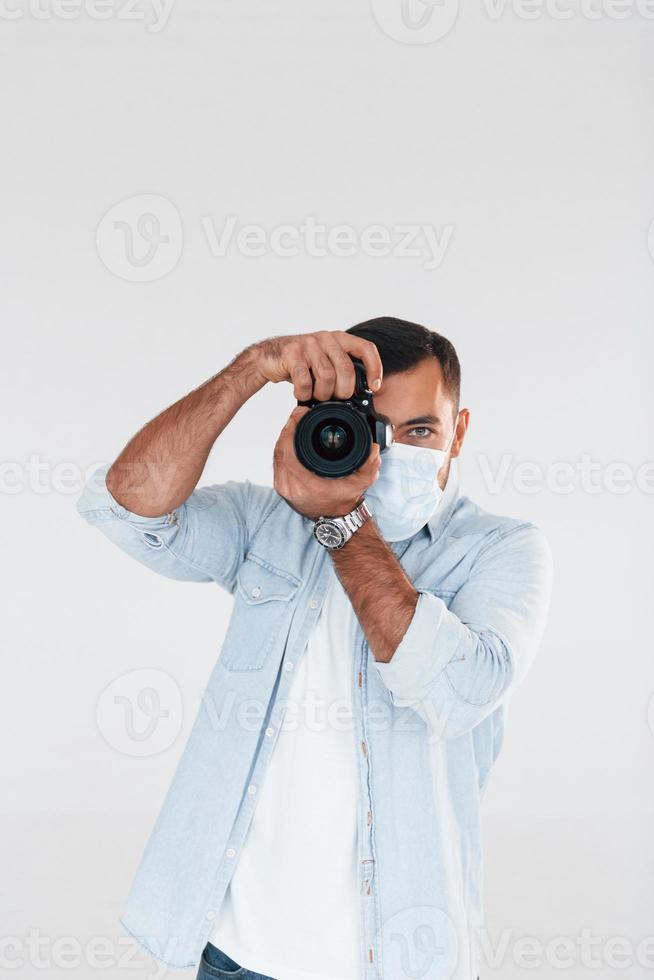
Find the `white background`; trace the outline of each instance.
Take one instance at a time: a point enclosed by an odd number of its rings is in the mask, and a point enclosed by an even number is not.
[[[550,619],[539,657],[512,706],[506,744],[485,801],[486,903],[490,947],[482,977],[646,977],[630,948],[653,934],[652,843],[654,738],[647,714],[654,687],[651,635],[652,484],[636,486],[637,469],[651,461],[653,258],[647,246],[653,194],[654,22],[627,2],[623,21],[607,8],[595,18],[571,0],[569,20],[545,11],[536,19],[469,3],[445,36],[429,44],[418,29],[401,32],[398,0],[264,3],[179,1],[160,31],[145,0],[131,14],[111,3],[106,21],[83,9],[36,7],[7,0],[0,16],[3,378],[3,675],[0,704],[3,751],[0,924],[25,965],[6,974],[24,978],[42,975],[27,931],[44,940],[39,953],[51,978],[151,977],[157,965],[140,951],[128,970],[117,917],[219,648],[232,600],[212,588],[162,580],[122,555],[75,514],[81,472],[114,456],[142,423],[225,365],[244,345],[267,335],[346,326],[384,313],[420,321],[450,337],[460,353],[472,422],[462,461],[463,491],[488,509],[536,520],[547,532],[555,557],[555,586]],[[210,218],[219,234],[229,215],[268,230],[313,218],[328,226],[427,224],[452,233],[441,266],[426,270],[424,256],[325,255],[248,255],[233,245],[224,257],[213,256],[201,220]],[[249,402],[213,452],[203,482],[234,478],[270,482],[272,445],[293,404],[291,388],[276,385]],[[167,672],[184,710],[169,702],[172,745],[128,755],[102,692],[134,667]],[[162,260],[175,268],[151,282],[133,281],[158,269],[127,262],[121,233],[100,220],[118,201],[159,194],[179,212],[180,231],[161,209]],[[574,947],[584,930],[594,938],[592,970],[578,945],[566,970],[539,956],[519,961],[519,937],[568,937]],[[99,935],[115,945],[103,970],[61,955],[64,936],[84,946]],[[554,463],[569,464],[568,493],[519,478],[525,461],[552,477]],[[575,469],[586,453],[595,466],[592,493]],[[617,493],[610,466],[628,466],[625,492]]]

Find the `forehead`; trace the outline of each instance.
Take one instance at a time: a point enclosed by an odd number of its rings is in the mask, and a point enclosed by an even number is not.
[[[384,377],[380,392],[374,396],[374,405],[377,411],[387,416],[394,425],[400,425],[410,419],[430,414],[442,419],[453,412],[453,402],[445,387],[441,366],[436,358],[428,358],[410,370]]]

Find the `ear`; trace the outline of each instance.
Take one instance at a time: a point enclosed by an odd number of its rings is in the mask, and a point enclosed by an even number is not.
[[[459,456],[463,444],[470,420],[470,413],[469,409],[465,408],[459,411],[456,427],[456,432],[450,454],[451,458],[455,458]]]

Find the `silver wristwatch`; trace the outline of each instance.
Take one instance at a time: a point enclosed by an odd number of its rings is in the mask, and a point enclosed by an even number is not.
[[[341,549],[354,534],[372,515],[364,500],[361,504],[348,514],[336,517],[321,517],[314,523],[313,532],[319,543],[329,550]]]

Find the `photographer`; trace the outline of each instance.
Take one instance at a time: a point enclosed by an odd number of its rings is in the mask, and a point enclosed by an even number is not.
[[[182,968],[199,966],[198,977],[277,978],[281,980],[397,980],[410,975],[432,980],[473,980],[478,976],[481,915],[480,799],[501,745],[506,701],[528,668],[539,642],[549,601],[551,560],[547,542],[534,524],[486,513],[458,491],[457,465],[470,417],[460,406],[460,366],[450,341],[419,325],[383,317],[347,330],[273,338],[248,347],[217,375],[166,410],[137,433],[110,468],[94,474],[77,505],[81,514],[130,555],[170,578],[217,583],[235,596],[232,618],[206,692],[218,714],[230,696],[234,706],[219,729],[201,708],[135,877],[122,921],[127,930],[163,962]],[[236,480],[196,489],[212,445],[245,402],[267,383],[290,382],[298,401],[274,449],[274,489]],[[283,724],[289,705],[301,705],[314,696],[323,707],[320,725],[299,716],[294,727]],[[262,706],[260,726],[240,725],[237,707],[253,699]],[[340,402],[324,423],[315,421],[324,402]],[[352,472],[345,472],[363,446],[366,459]],[[358,386],[357,364],[362,365],[368,388]]]

